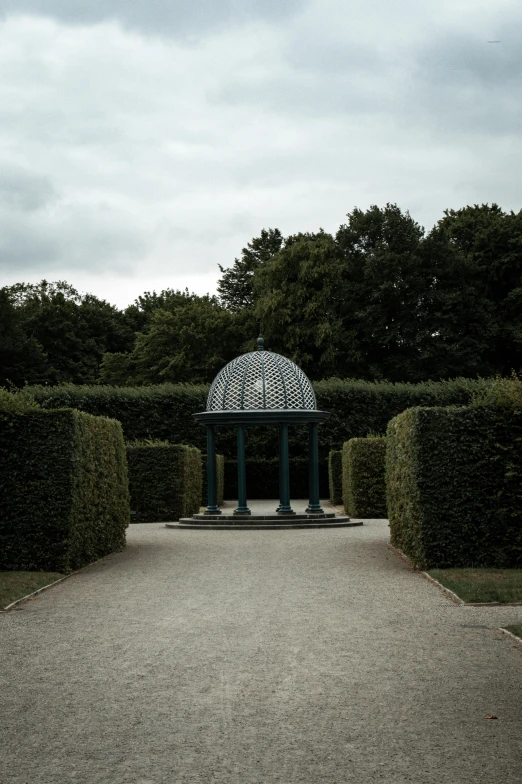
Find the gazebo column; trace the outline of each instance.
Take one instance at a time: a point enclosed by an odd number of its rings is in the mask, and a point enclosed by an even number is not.
[[[234,512],[235,515],[251,515],[251,510],[247,507],[246,488],[246,470],[245,447],[245,427],[240,425],[237,429],[237,457],[238,479],[238,505]]]
[[[208,494],[207,503],[207,507],[204,514],[211,515],[218,515],[222,513],[217,504],[216,462],[214,426],[210,425],[206,425],[207,439],[207,488]]]
[[[294,514],[290,504],[289,458],[288,429],[288,424],[281,424],[279,431],[280,453],[280,504],[276,511],[279,514]]]
[[[323,513],[323,509],[320,505],[319,478],[318,436],[318,422],[313,422],[309,424],[309,504],[306,510],[307,513]]]
[[[279,488],[281,488],[283,483],[283,474],[282,443],[282,431],[280,425],[279,430]],[[276,509],[276,513],[279,513],[281,505],[281,501]],[[281,492],[280,495],[281,497]]]

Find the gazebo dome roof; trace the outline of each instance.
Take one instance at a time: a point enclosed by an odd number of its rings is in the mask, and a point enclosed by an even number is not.
[[[258,351],[246,353],[229,362],[218,374],[214,380],[208,395],[206,411],[271,410],[317,410],[316,398],[311,383],[307,377],[295,363],[281,355],[264,350],[262,338],[258,338]]]

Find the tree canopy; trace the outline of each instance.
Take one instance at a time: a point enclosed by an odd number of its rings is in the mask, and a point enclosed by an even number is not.
[[[240,320],[220,305],[214,297],[206,296],[188,298],[169,310],[163,306],[153,311],[146,331],[137,333],[133,350],[128,355],[107,353],[103,360],[100,379],[103,383],[130,384],[155,384],[165,382],[189,382],[193,383],[210,382],[225,363],[232,360],[243,341]]]
[[[0,333],[4,338],[6,349],[10,341],[14,352],[25,355],[11,369],[8,362],[2,366],[2,375],[15,383],[37,383],[42,381],[53,384],[62,382],[85,383],[94,383],[98,377],[100,363],[104,352],[126,350],[133,345],[134,335],[123,313],[114,306],[90,294],[81,295],[71,286],[64,282],[50,283],[44,280],[39,285],[22,284],[1,288],[2,306],[0,310]]]
[[[292,358],[313,379],[331,377],[412,381],[507,374],[522,367],[522,213],[505,212],[496,204],[467,206],[458,210],[447,210],[429,233],[395,203],[352,210],[334,235],[322,230],[284,236],[278,228],[265,228],[249,242],[229,268],[222,267],[217,296],[201,296],[174,288],[144,293],[123,311],[90,294],[80,294],[66,282],[15,285],[0,289],[0,383],[62,383],[154,384],[166,381],[195,383],[211,381],[227,361],[255,347],[258,325],[262,324],[266,347]]]
[[[218,265],[222,275],[217,287],[219,295],[224,306],[234,312],[253,307],[255,302],[254,277],[257,270],[281,250],[284,240],[279,229],[262,229],[260,236],[252,239],[242,251],[241,259],[236,258],[232,267],[227,270]]]

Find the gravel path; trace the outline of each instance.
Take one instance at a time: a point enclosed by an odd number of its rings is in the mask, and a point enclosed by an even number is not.
[[[498,631],[500,625],[522,621],[522,607],[479,609],[456,606],[387,549],[388,529],[385,521],[366,521],[362,528],[284,531],[175,531],[160,525],[132,525],[125,552],[108,557],[0,619],[2,661],[0,670],[1,784],[273,784],[369,782],[441,784],[519,784],[522,779],[522,646]]]

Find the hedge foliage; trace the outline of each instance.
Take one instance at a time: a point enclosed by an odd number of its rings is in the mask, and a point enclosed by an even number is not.
[[[506,378],[498,376],[493,379],[486,385],[478,387],[473,393],[472,398],[471,405],[489,405],[518,409],[522,409],[522,375],[512,371],[511,376]]]
[[[40,406],[36,401],[33,395],[28,392],[26,388],[22,389],[13,388],[10,390],[0,386],[0,413],[9,414],[25,413],[32,410],[39,410]]]
[[[344,445],[342,455],[343,477],[343,502],[346,513],[356,518],[387,518],[385,479],[385,469],[386,437],[352,438]]]
[[[329,495],[328,456],[331,449],[341,450],[344,442],[353,437],[364,437],[370,432],[384,432],[390,419],[405,409],[417,405],[448,405],[468,403],[472,395],[487,383],[463,379],[415,384],[400,384],[331,379],[314,384],[319,409],[331,412],[331,417],[319,427],[320,494],[323,498]],[[43,408],[70,406],[95,414],[109,416],[120,419],[127,440],[150,438],[194,445],[206,452],[205,429],[196,423],[191,414],[205,409],[208,387],[204,385],[164,385],[145,387],[77,386],[39,387],[29,388]],[[275,459],[279,451],[277,428],[254,426],[247,429],[246,437],[247,471],[247,493],[249,498],[277,498],[279,494],[277,465]],[[308,430],[305,426],[289,428],[291,464],[291,497],[305,499],[308,495]],[[237,437],[235,428],[216,428],[216,445],[227,461],[224,494],[227,498],[237,498],[237,473],[235,464]]]
[[[131,520],[136,523],[143,523],[167,521],[177,521],[181,518],[191,516],[199,511],[202,498],[202,467],[200,450],[192,446],[160,443],[128,443],[127,448],[131,508],[134,513]]]
[[[329,454],[328,463],[328,467],[330,502],[334,505],[342,505],[342,450],[331,450]]]
[[[417,568],[479,567],[522,568],[522,410],[505,407],[482,405],[478,406],[447,408],[416,408],[406,411],[392,420],[388,428],[386,471],[387,495],[392,544],[402,550]]]
[[[1,413],[0,418],[0,570],[40,570],[66,573],[90,563],[111,552],[122,549],[125,544],[125,530],[129,522],[129,504],[126,455],[121,424],[116,421],[70,410],[29,410],[19,414]]]
[[[193,421],[192,414],[205,409],[208,390],[207,385],[176,385],[168,384],[146,387],[124,387],[77,385],[68,384],[54,387],[42,386],[27,387],[43,408],[71,407],[96,415],[110,416],[121,421],[125,437],[129,442],[144,439],[166,440],[172,444],[190,444],[203,447],[205,440],[205,430]]]
[[[71,407],[97,415],[109,416],[121,422],[127,440],[151,438],[197,446],[202,452],[206,451],[205,429],[196,423],[191,414],[205,410],[208,387],[204,385],[184,385],[164,384],[147,387],[78,386],[70,385],[50,387],[36,386],[29,389],[43,408]],[[484,382],[461,379],[451,381],[408,384],[331,379],[314,383],[319,409],[331,412],[331,417],[319,427],[319,449],[323,470],[322,495],[328,493],[327,461],[331,449],[341,450],[344,442],[354,437],[364,437],[370,432],[385,432],[388,421],[404,410],[413,406],[466,405],[475,391],[488,384]],[[278,436],[276,427],[248,427],[246,435],[247,457],[270,459],[278,455]],[[216,450],[232,460],[236,455],[236,431],[232,428],[216,428]],[[290,455],[296,458],[305,458],[308,454],[308,436],[307,427],[290,427]]]

